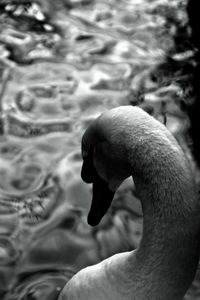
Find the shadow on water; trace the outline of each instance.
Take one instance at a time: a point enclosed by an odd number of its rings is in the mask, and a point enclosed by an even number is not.
[[[179,141],[194,165],[187,141],[188,119],[186,112],[183,108],[193,102],[190,83],[195,64],[194,47],[189,42],[190,34],[186,11],[186,1],[178,0],[164,1],[158,0],[150,1],[116,1],[62,0],[56,1],[48,0],[2,0],[0,6],[0,205],[0,298],[6,300],[44,299],[52,300],[56,299],[65,283],[81,268],[98,262],[112,254],[136,248],[139,243],[142,231],[142,216],[140,204],[131,182],[127,180],[121,187],[109,212],[97,228],[91,228],[86,221],[91,199],[91,187],[84,184],[80,178],[81,161],[80,146],[82,134],[92,120],[105,110],[121,105],[139,105],[164,123]],[[198,299],[193,295],[186,300]]]

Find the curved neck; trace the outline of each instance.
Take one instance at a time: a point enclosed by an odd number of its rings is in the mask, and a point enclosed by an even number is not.
[[[163,126],[151,118],[149,122],[145,119],[142,126],[130,127],[132,131],[125,135],[125,142],[129,163],[131,167],[133,179],[142,204],[144,218],[143,225],[143,235],[139,249],[130,256],[131,263],[127,264],[127,273],[133,284],[131,288],[133,295],[139,300],[148,299],[177,300],[182,299],[193,279],[197,268],[200,249],[199,248],[200,237],[199,236],[199,204],[194,182],[190,167],[182,151],[175,140]]]

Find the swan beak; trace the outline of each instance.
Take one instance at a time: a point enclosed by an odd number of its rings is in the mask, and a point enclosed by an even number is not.
[[[89,214],[88,215],[88,224],[92,226],[95,226],[99,224],[101,220],[108,210],[114,197],[114,192],[110,190],[107,183],[96,173],[94,178],[93,181],[93,195],[92,202]]]
[[[114,197],[115,192],[111,191],[109,188],[108,184],[99,176],[94,167],[93,162],[93,154],[91,150],[83,160],[83,164],[81,172],[81,176],[83,180],[87,183],[93,183],[93,193],[92,202],[89,214],[88,215],[88,224],[92,226],[94,226],[98,225],[102,218],[105,214],[109,208],[112,201]]]

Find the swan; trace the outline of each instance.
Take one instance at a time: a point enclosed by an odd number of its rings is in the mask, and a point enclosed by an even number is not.
[[[124,106],[106,111],[89,126],[82,138],[82,154],[83,158],[82,179],[87,183],[93,183],[93,197],[88,219],[88,223],[93,226],[99,223],[111,204],[115,192],[126,177],[132,176],[141,201],[143,213],[143,235],[138,249],[131,251],[117,254],[97,264],[81,270],[65,285],[59,296],[59,300],[178,300],[183,298],[193,279],[198,265],[200,240],[199,235],[200,224],[199,215],[199,203],[193,175],[186,157],[175,139],[165,126],[138,107]]]

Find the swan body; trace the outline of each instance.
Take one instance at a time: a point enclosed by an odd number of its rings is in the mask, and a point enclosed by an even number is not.
[[[193,176],[188,162],[182,150],[174,138],[163,125],[138,107],[124,106],[110,110],[104,113],[91,124],[83,136],[82,143],[82,152],[83,158],[82,177],[84,181],[93,183],[93,196],[91,208],[88,217],[88,223],[94,226],[98,224],[110,205],[116,190],[125,178],[132,176],[142,203],[143,215],[143,236],[139,248],[133,251],[117,254],[96,265],[88,267],[80,271],[68,282],[59,296],[59,300],[171,300],[181,300],[192,282],[197,268],[200,250],[199,228],[199,204]]]

